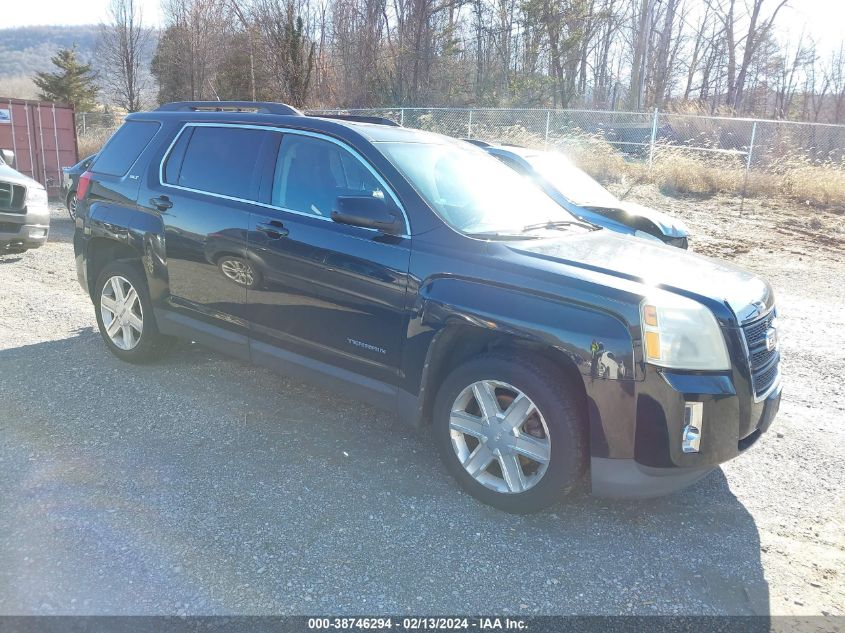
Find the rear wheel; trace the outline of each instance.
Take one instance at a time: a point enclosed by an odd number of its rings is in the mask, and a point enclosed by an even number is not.
[[[552,504],[579,481],[586,464],[586,443],[583,419],[565,376],[550,362],[523,357],[510,358],[488,355],[470,361],[452,371],[444,381],[438,393],[434,411],[435,437],[445,464],[463,488],[481,501],[513,513],[533,512]]]
[[[107,265],[98,278],[95,290],[95,310],[100,333],[110,351],[121,360],[138,363],[152,360],[160,354],[161,345],[165,339],[158,331],[144,277],[138,267],[126,262],[114,262]]]
[[[77,216],[77,203],[75,191],[71,191],[68,195],[66,202],[66,206],[71,219],[75,221]]]

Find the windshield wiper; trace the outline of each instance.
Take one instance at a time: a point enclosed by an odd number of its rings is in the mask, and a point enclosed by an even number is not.
[[[580,220],[550,221],[528,225],[523,228],[523,232],[527,232],[546,228],[552,230],[564,228],[570,226],[579,226],[591,230],[598,230],[600,227],[586,221]]]

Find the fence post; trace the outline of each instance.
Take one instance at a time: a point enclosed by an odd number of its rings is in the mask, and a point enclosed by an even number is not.
[[[655,145],[657,129],[658,119],[658,110],[656,107],[654,111],[652,129],[650,142],[649,157],[649,168],[651,168],[653,164],[653,161]]]
[[[404,107],[400,109],[400,125],[404,127],[405,119],[405,109]]]
[[[746,160],[746,168],[745,172],[741,199],[741,203],[739,211],[739,216],[742,217],[744,209],[744,200],[746,196],[749,174],[751,163],[754,144],[756,135],[757,121],[753,121],[752,130]]]
[[[753,123],[749,145],[747,154],[746,169],[746,175],[750,169],[755,140],[756,134],[757,125],[757,121],[754,121]]]
[[[468,125],[467,132],[467,138],[472,138],[472,126],[473,112],[471,108],[469,111]]]
[[[547,109],[546,123],[545,128],[545,149],[548,149],[549,140],[550,118],[550,110]]]

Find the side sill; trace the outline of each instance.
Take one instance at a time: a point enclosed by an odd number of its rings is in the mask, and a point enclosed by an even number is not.
[[[399,404],[399,389],[384,382],[363,376],[351,371],[258,341],[252,340],[250,344],[251,358],[256,364],[287,375],[343,393],[356,400],[363,401],[373,406],[401,416]]]
[[[162,334],[192,340],[218,352],[233,356],[322,387],[344,393],[353,399],[365,402],[396,415],[402,422],[414,427],[420,427],[423,421],[419,413],[419,398],[406,391],[383,382],[277,347],[259,341],[251,340],[246,336],[167,309],[155,308],[155,314],[158,326]]]
[[[250,360],[248,337],[168,309],[154,308],[154,312],[159,331],[163,334],[195,341],[205,346],[225,354],[244,360]]]

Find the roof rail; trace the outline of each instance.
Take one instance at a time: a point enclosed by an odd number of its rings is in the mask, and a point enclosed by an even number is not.
[[[461,140],[480,147],[491,147],[492,145],[491,143],[478,139],[462,138]]]
[[[235,112],[254,111],[260,113],[283,115],[302,115],[300,111],[293,107],[282,103],[246,101],[185,101],[164,104],[158,107],[156,111],[166,111],[189,112],[205,111],[222,112],[231,111]]]
[[[304,115],[314,117],[359,122],[383,125],[397,127],[401,127],[400,124],[390,119],[383,117],[343,114],[334,114],[314,113],[306,111]]]

